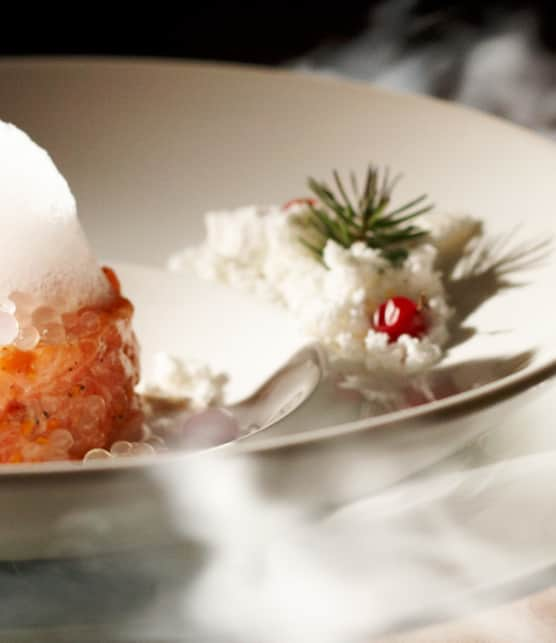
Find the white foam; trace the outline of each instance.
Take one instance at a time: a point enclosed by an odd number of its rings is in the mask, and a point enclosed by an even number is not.
[[[54,306],[65,311],[100,302],[110,296],[110,288],[91,250],[77,217],[75,200],[65,179],[59,172],[47,152],[34,143],[26,134],[13,125],[0,121],[0,297],[5,297],[15,290],[28,293],[46,305]]]

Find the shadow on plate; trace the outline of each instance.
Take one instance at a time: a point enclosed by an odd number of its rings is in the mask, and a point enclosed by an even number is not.
[[[450,302],[457,302],[456,311],[452,321],[450,348],[462,343],[478,332],[475,328],[464,325],[465,320],[484,303],[503,290],[527,286],[528,281],[516,280],[516,274],[541,267],[548,259],[553,252],[553,238],[511,243],[519,229],[514,228],[507,234],[495,238],[479,240],[466,256],[458,262],[449,259],[441,267],[445,275],[449,275],[445,284]]]

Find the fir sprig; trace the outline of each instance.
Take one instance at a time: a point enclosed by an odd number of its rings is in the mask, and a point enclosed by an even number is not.
[[[382,256],[395,265],[400,265],[407,258],[411,244],[426,235],[426,231],[409,222],[432,209],[433,205],[425,204],[428,196],[424,194],[388,212],[391,201],[391,194],[400,177],[390,178],[388,169],[382,173],[372,165],[367,172],[363,189],[359,190],[355,173],[350,174],[352,198],[348,194],[337,171],[333,172],[336,193],[323,182],[319,182],[311,177],[308,182],[309,188],[317,198],[316,204],[308,199],[305,226],[310,235],[299,238],[301,242],[321,260],[327,240],[331,239],[347,249],[357,241],[364,242],[368,247],[379,250]]]

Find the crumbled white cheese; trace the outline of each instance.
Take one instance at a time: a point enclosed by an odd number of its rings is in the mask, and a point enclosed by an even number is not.
[[[226,375],[214,374],[208,365],[192,361],[185,361],[164,352],[155,353],[153,370],[148,379],[138,387],[138,392],[149,397],[178,400],[185,401],[192,410],[202,410],[211,405],[220,403],[222,399],[223,389],[227,381]]]
[[[424,227],[431,232],[427,240],[415,246],[402,266],[394,267],[376,251],[359,242],[346,249],[330,239],[325,246],[322,264],[298,240],[309,233],[303,227],[302,208],[295,205],[285,211],[277,206],[241,208],[233,211],[211,212],[206,215],[206,239],[199,247],[185,249],[169,259],[168,267],[175,271],[195,269],[203,278],[219,281],[281,303],[287,308],[309,336],[318,340],[329,350],[331,358],[364,364],[369,369],[378,368],[405,373],[423,370],[439,360],[448,337],[448,321],[452,311],[447,303],[441,274],[437,268],[439,248],[446,254],[461,251],[478,226],[471,219],[452,217],[448,219],[435,215],[424,220]],[[386,334],[375,332],[370,322],[373,313],[384,301],[393,296],[404,296],[417,301],[423,294],[426,299],[427,335],[419,339],[404,335],[390,343]]]

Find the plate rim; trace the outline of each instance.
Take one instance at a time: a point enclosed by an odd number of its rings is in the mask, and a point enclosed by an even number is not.
[[[77,67],[81,66],[114,68],[125,67],[160,68],[173,67],[177,69],[215,73],[248,74],[255,76],[271,77],[313,84],[333,84],[350,87],[359,91],[379,93],[395,99],[401,99],[423,104],[433,104],[441,108],[477,117],[489,121],[544,145],[548,149],[556,152],[556,142],[525,126],[469,105],[454,102],[444,98],[384,87],[369,81],[343,76],[331,71],[307,70],[291,67],[273,67],[268,65],[227,61],[219,61],[190,58],[145,56],[75,55],[62,56],[57,54],[45,55],[8,54],[0,57],[0,67],[46,66],[59,67]]]

